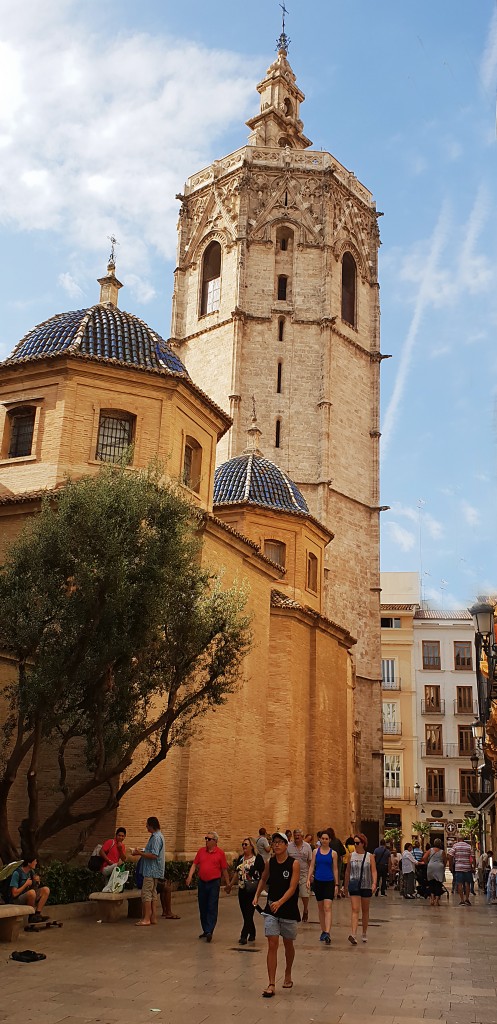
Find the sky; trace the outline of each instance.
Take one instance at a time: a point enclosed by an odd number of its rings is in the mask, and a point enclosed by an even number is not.
[[[423,597],[437,607],[464,607],[480,594],[497,594],[496,513],[497,383],[497,192],[496,185],[497,1],[485,0],[310,0],[304,5],[288,0],[289,59],[306,100],[301,109],[305,134],[349,168],[372,191],[380,212],[381,351],[393,357],[382,362],[382,505],[382,570],[420,572]],[[31,327],[66,309],[83,308],[99,300],[96,279],[104,273],[109,251],[108,235],[116,234],[121,306],[140,316],[165,337],[169,335],[178,206],[176,197],[188,175],[247,142],[246,120],[259,109],[255,87],[274,58],[281,13],[277,0],[227,1],[173,0],[43,0],[0,0],[0,360]]]

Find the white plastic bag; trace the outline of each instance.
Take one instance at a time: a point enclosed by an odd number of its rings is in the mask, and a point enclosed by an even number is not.
[[[116,865],[111,874],[107,885],[103,888],[103,892],[119,893],[123,891],[124,886],[129,876],[129,870],[124,870],[124,866]]]

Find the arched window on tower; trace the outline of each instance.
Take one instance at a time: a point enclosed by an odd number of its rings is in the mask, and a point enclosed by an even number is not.
[[[200,489],[201,472],[202,464],[202,449],[200,444],[194,437],[187,435],[185,438],[185,443],[183,461],[183,483],[192,490],[198,493]]]
[[[284,318],[280,318],[278,322],[278,340],[283,342],[284,338],[284,328],[285,322]]]
[[[287,96],[284,101],[284,112],[286,116],[292,116],[293,112],[293,107],[291,101]]]
[[[285,226],[281,226],[277,228],[276,235],[276,245],[277,251],[279,250],[284,252],[292,250],[293,246],[294,234],[293,230],[289,227]]]
[[[287,298],[287,293],[288,277],[285,275],[278,275],[277,294],[277,299],[284,302]]]
[[[277,365],[277,393],[281,395],[282,389],[282,363],[280,360]]]
[[[280,449],[281,445],[281,420],[277,418],[275,429],[275,447]]]
[[[353,326],[356,326],[356,281],[357,273],[355,260],[349,252],[345,252],[342,259],[342,286],[341,309],[341,316],[342,320]]]
[[[212,241],[207,247],[204,253],[202,263],[202,274],[200,316],[219,310],[220,302],[221,266],[221,247],[218,241]]]

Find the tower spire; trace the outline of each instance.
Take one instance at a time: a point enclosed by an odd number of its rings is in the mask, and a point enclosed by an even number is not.
[[[115,271],[115,245],[118,244],[113,234],[109,238],[111,245],[111,250],[107,266],[107,275],[99,279],[100,289],[100,294],[99,303],[118,307],[118,293],[123,284],[116,278]]]
[[[286,32],[285,25],[285,18],[289,11],[286,7],[284,0],[283,3],[279,5],[282,11],[282,30],[280,35],[276,41],[276,47],[277,51],[283,53],[286,57],[289,47],[291,41]]]
[[[250,427],[247,430],[247,442],[243,454],[262,456],[263,454],[259,447],[260,437],[262,436],[262,432],[259,427],[257,421],[255,399],[254,394],[252,397],[252,418]]]

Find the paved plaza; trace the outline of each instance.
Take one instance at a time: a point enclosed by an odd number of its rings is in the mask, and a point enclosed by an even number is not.
[[[372,924],[367,945],[349,946],[349,901],[335,901],[331,948],[320,944],[315,902],[311,899],[311,918],[317,923],[300,926],[294,970],[294,990],[282,991],[283,959],[279,963],[276,998],[265,1001],[260,996],[266,984],[266,945],[260,920],[255,946],[237,947],[241,921],[236,893],[221,899],[219,923],[211,946],[198,939],[199,927],[196,903],[176,901],[181,921],[160,920],[157,927],[139,930],[130,919],[105,926],[90,918],[65,921],[63,929],[23,935],[16,944],[17,949],[32,948],[47,954],[47,961],[24,965],[8,960],[11,946],[0,946],[0,1021],[10,1024],[138,1024],[168,1022],[222,1024],[231,1021],[262,1022],[271,1021],[330,1024],[413,1024],[421,1021],[454,1024],[497,1024],[497,906],[489,907],[477,896],[472,908],[460,908],[454,899],[433,910],[423,901],[406,902],[395,893],[372,901]]]

